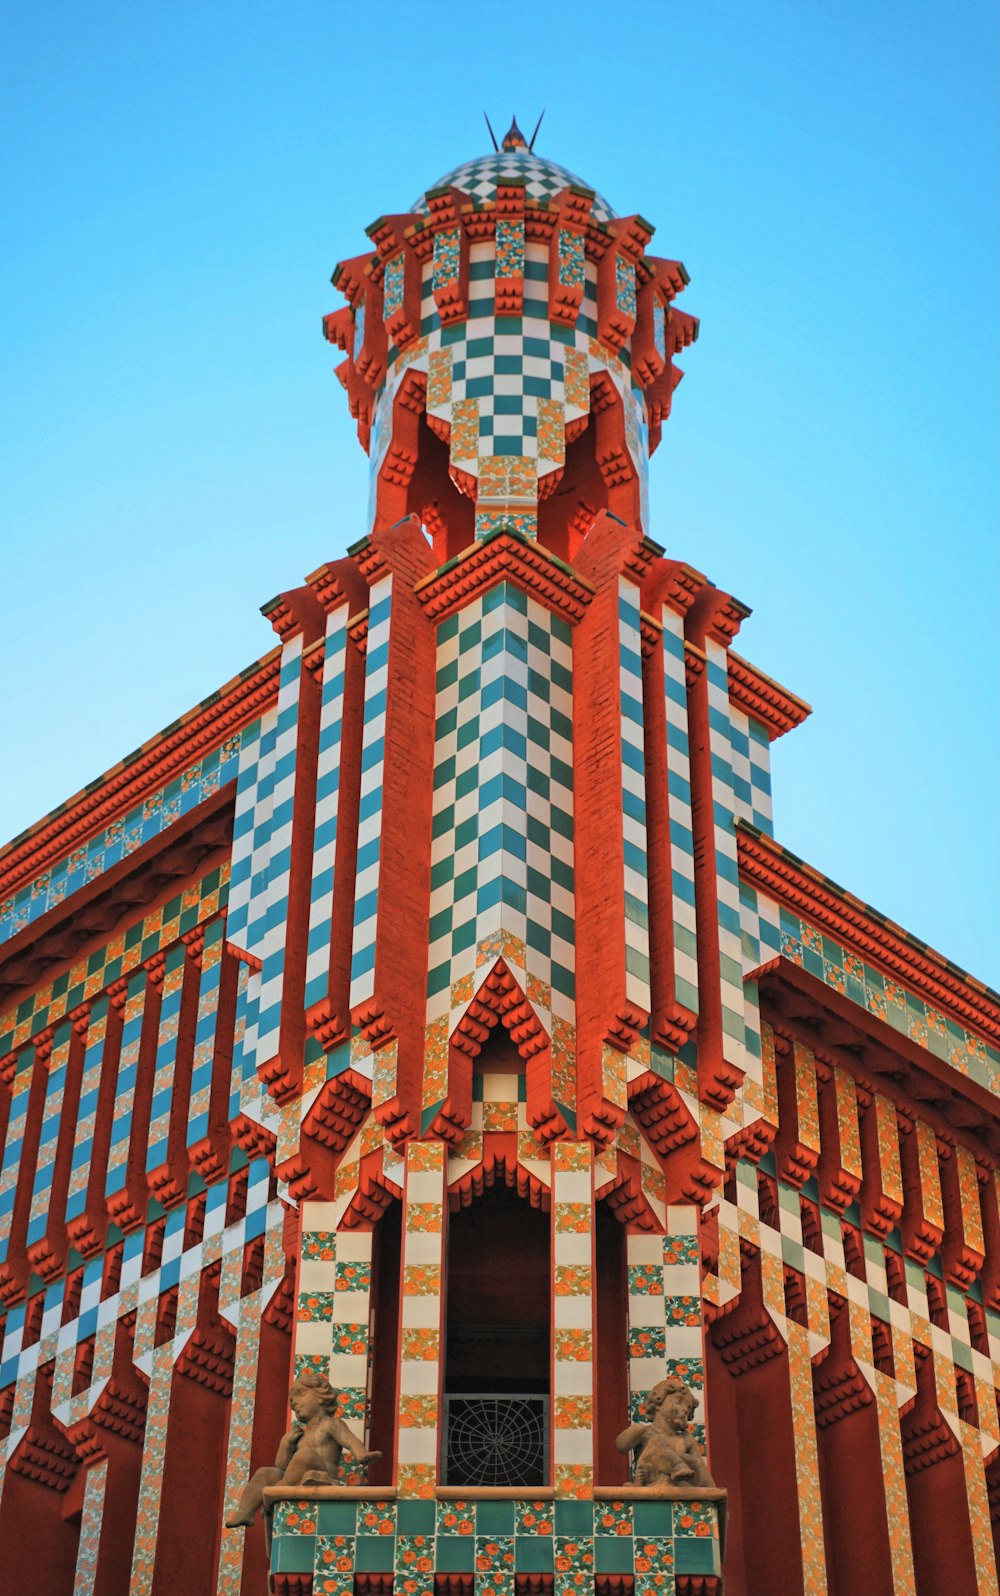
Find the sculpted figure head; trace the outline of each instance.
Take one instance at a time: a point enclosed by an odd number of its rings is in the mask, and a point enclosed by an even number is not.
[[[654,1422],[679,1434],[686,1433],[697,1405],[694,1395],[678,1378],[668,1378],[658,1383],[648,1394],[646,1405]]]
[[[340,1400],[340,1394],[332,1385],[327,1377],[314,1370],[306,1369],[296,1377],[290,1391],[290,1406],[297,1420],[306,1423],[322,1411],[334,1417]]]

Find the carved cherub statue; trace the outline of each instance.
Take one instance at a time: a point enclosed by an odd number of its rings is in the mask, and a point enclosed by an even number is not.
[[[335,1416],[340,1397],[327,1378],[316,1371],[306,1369],[295,1381],[290,1390],[290,1405],[296,1422],[280,1441],[274,1467],[260,1467],[245,1487],[236,1510],[224,1519],[226,1529],[251,1525],[262,1503],[264,1488],[276,1485],[329,1485],[335,1483],[335,1476],[344,1448],[361,1464],[381,1458],[380,1451],[369,1451],[343,1420]]]
[[[682,1488],[686,1491],[700,1488],[715,1489],[700,1445],[687,1429],[697,1404],[693,1393],[677,1378],[668,1378],[658,1383],[648,1395],[646,1403],[653,1422],[632,1424],[617,1437],[616,1446],[621,1453],[636,1452],[635,1484],[641,1486]]]

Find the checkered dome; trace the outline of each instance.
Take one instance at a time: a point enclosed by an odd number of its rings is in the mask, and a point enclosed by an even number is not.
[[[498,178],[515,176],[525,178],[528,197],[533,200],[551,200],[568,185],[589,188],[588,184],[560,165],[522,150],[503,150],[465,162],[443,176],[431,189],[453,186],[467,193],[479,204],[495,201]],[[606,222],[614,218],[616,214],[603,197],[597,194],[593,206],[595,220]],[[411,206],[413,212],[426,213],[428,208],[425,196],[421,195]]]

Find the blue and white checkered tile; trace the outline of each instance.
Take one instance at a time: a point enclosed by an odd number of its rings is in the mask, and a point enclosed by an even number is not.
[[[277,712],[270,711],[241,734],[227,920],[229,940],[238,948],[260,958],[266,913],[266,890],[269,860],[274,771],[274,754]]]
[[[305,991],[306,1009],[325,998],[328,989],[338,817],[346,655],[349,642],[347,632],[348,606],[342,605],[331,613],[327,620],[317,772],[316,808],[310,900],[310,912]]]
[[[387,679],[393,577],[385,576],[372,587],[370,595],[366,667],[361,786],[350,997],[352,1010],[374,993],[375,945],[379,900],[381,816],[384,770]]]
[[[626,994],[630,1003],[648,1015],[650,1004],[650,987],[647,836],[646,825],[642,666],[638,590],[632,582],[619,577],[619,690],[622,748],[621,752],[622,812],[624,870],[624,936],[626,955]]]
[[[301,632],[283,644],[274,742],[274,777],[271,798],[270,843],[264,931],[261,953],[262,965],[258,1021],[257,1052],[258,1065],[268,1062],[278,1050],[284,979],[286,932],[291,863],[291,844],[294,815],[299,704],[301,686],[303,639]]]
[[[731,762],[730,711],[726,649],[709,638],[706,642],[710,747],[711,751],[715,857],[718,901],[718,934],[724,1046],[727,1061],[746,1071],[745,1014],[742,978],[740,928],[740,893],[735,831],[735,796]]]
[[[0,1263],[6,1259],[10,1236],[16,1192],[23,1151],[32,1078],[35,1065],[35,1048],[30,1046],[22,1051],[16,1063],[0,1179]]]
[[[733,807],[736,817],[748,821],[769,834],[772,830],[769,739],[765,728],[730,703],[729,712],[730,771],[732,777]]]
[[[675,999],[697,1014],[698,1008],[698,979],[694,876],[694,852],[691,811],[691,780],[684,650],[684,618],[665,604],[662,611],[667,737],[668,803],[671,855],[675,988]]]

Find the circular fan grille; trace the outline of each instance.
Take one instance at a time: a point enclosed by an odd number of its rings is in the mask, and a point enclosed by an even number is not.
[[[447,1478],[449,1484],[495,1486],[538,1485],[543,1484],[545,1461],[546,1402],[542,1397],[499,1397],[450,1397],[448,1404]]]

